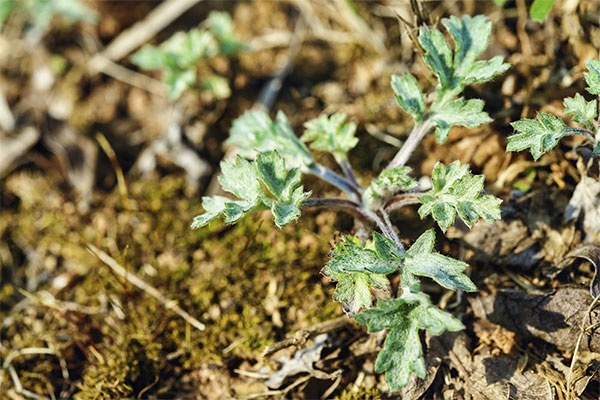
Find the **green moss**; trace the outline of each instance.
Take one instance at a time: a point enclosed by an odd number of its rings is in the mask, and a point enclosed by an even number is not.
[[[168,176],[158,181],[135,182],[129,186],[137,210],[123,210],[118,192],[95,199],[90,215],[79,216],[70,202],[66,200],[40,176],[20,174],[6,187],[19,200],[17,210],[0,212],[3,236],[22,247],[34,249],[41,262],[40,273],[53,277],[63,273],[73,277],[71,284],[54,294],[58,300],[98,310],[92,313],[61,309],[60,302],[53,311],[41,304],[31,304],[28,313],[4,313],[14,321],[1,329],[3,358],[9,350],[32,346],[59,346],[68,364],[80,366],[73,373],[79,399],[135,397],[143,390],[144,397],[168,396],[176,394],[181,375],[208,363],[224,364],[224,358],[233,356],[255,362],[265,346],[283,338],[289,332],[341,315],[341,307],[330,299],[334,286],[319,275],[333,236],[334,214],[310,212],[293,225],[280,230],[274,226],[267,213],[254,215],[233,226],[214,223],[204,229],[192,231],[189,226],[193,216],[201,212],[200,198],[186,199],[183,178]],[[106,251],[124,267],[136,274],[207,326],[205,331],[196,330],[153,298],[116,275],[86,250],[89,243]],[[21,298],[13,283],[5,283],[0,291],[2,310],[10,310]],[[17,254],[11,267],[15,276],[11,282],[26,281],[29,262]],[[57,360],[46,356],[36,372],[56,383]],[[30,376],[23,382],[24,388],[41,388],[41,379]],[[50,289],[52,280],[42,280],[37,290]],[[273,310],[278,313],[283,326],[274,323]],[[28,363],[16,364],[18,372],[27,370]],[[267,307],[267,297],[276,305]],[[42,330],[46,340],[38,336]]]

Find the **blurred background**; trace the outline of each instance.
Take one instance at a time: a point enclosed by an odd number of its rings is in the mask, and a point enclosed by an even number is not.
[[[261,357],[262,349],[294,332],[344,315],[340,305],[330,298],[335,285],[319,273],[337,235],[354,230],[351,216],[327,211],[307,211],[298,222],[280,230],[260,214],[229,227],[217,222],[195,232],[188,228],[194,216],[202,212],[201,196],[218,193],[219,161],[235,156],[235,149],[224,146],[232,121],[250,108],[285,112],[297,134],[305,122],[323,113],[345,112],[358,126],[359,145],[349,154],[362,182],[368,182],[393,156],[411,129],[411,120],[397,105],[390,87],[390,74],[412,72],[427,93],[437,82],[420,58],[422,52],[416,40],[419,25],[435,25],[446,16],[485,14],[493,23],[493,35],[485,57],[501,55],[514,66],[495,82],[467,88],[464,96],[483,98],[493,123],[474,129],[455,127],[443,147],[430,135],[411,160],[414,176],[428,176],[436,161],[469,163],[474,172],[485,174],[487,190],[505,200],[505,221],[470,232],[451,227],[448,239],[439,238],[438,251],[468,260],[480,291],[465,301],[435,285],[424,287],[435,299],[467,319],[467,331],[452,343],[429,345],[428,362],[435,370],[432,378],[405,389],[404,398],[491,398],[501,398],[507,387],[534,387],[539,396],[514,398],[561,398],[580,319],[565,309],[568,325],[555,330],[511,328],[505,314],[492,316],[486,305],[500,289],[556,289],[566,284],[587,289],[595,271],[591,262],[549,271],[574,247],[600,230],[579,220],[564,222],[564,211],[582,174],[575,138],[570,138],[535,163],[527,153],[505,153],[506,137],[513,132],[509,122],[543,111],[562,116],[562,98],[584,92],[585,61],[597,58],[600,45],[600,3],[596,0],[558,0],[543,23],[529,18],[530,1],[314,0],[259,1],[173,0],[160,1],[0,0],[0,357],[0,399],[215,398],[388,398],[383,377],[372,372],[378,343],[358,327],[346,326],[328,335],[327,344],[309,342],[305,351]],[[579,366],[579,396],[598,399],[597,373],[600,359],[590,346],[584,364]],[[420,220],[414,208],[392,216],[407,240],[415,238],[432,223]],[[320,195],[338,193],[307,176],[305,186]],[[579,312],[592,302],[586,297],[564,292]],[[324,165],[335,166],[325,155],[319,155]],[[301,360],[310,360],[311,368],[299,367]],[[456,357],[447,361],[449,347]]]

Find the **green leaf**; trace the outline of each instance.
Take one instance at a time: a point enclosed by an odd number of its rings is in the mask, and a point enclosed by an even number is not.
[[[531,6],[530,11],[531,18],[536,21],[540,22],[544,20],[549,13],[553,5],[555,0],[534,0]]]
[[[461,165],[459,161],[455,161],[447,167],[443,164],[438,162],[435,166],[432,175],[433,188],[418,199],[422,204],[418,211],[421,218],[431,214],[444,233],[453,224],[457,213],[468,227],[472,227],[479,218],[483,218],[488,223],[500,218],[500,200],[494,196],[482,194],[484,182],[484,175],[473,175],[469,173],[467,165]]]
[[[184,91],[193,86],[196,82],[196,71],[192,69],[183,71],[179,70],[167,70],[164,79],[165,83],[169,90],[169,97],[172,99],[177,99],[182,95]]]
[[[310,196],[311,192],[304,192],[300,183],[301,177],[299,169],[295,168],[287,170],[284,159],[275,151],[264,153],[260,153],[256,161],[252,163],[239,156],[235,164],[225,161],[221,163],[222,174],[218,178],[219,182],[224,190],[236,196],[240,200],[234,200],[219,196],[203,197],[203,205],[205,213],[194,218],[191,228],[197,228],[205,225],[218,216],[223,216],[226,223],[230,224],[236,222],[248,213],[256,209],[271,209],[275,223],[279,228],[300,217],[300,206]],[[268,195],[263,189],[263,183],[268,190]]]
[[[487,113],[483,111],[484,101],[479,99],[474,99],[466,100],[462,97],[447,104],[433,114],[431,120],[437,125],[435,135],[441,145],[446,141],[452,126],[460,125],[471,128],[491,122],[492,120]]]
[[[494,0],[494,1],[498,6],[502,6],[508,1],[506,0]]]
[[[392,75],[391,81],[391,85],[397,100],[402,109],[412,115],[416,122],[422,121],[425,111],[425,104],[421,90],[414,76],[408,73],[406,73],[400,76],[396,75]]]
[[[422,347],[419,336],[419,329],[427,329],[432,335],[439,335],[446,331],[457,331],[465,328],[463,324],[451,315],[432,305],[428,296],[422,293],[406,293],[400,298],[388,300],[379,300],[376,308],[366,310],[355,316],[356,321],[366,326],[370,332],[377,332],[385,329],[389,329],[384,345],[377,358],[375,366],[375,372],[386,372],[386,379],[392,391],[398,391],[407,384],[410,377],[413,372],[420,378],[425,378],[426,370]]]
[[[537,119],[524,119],[511,123],[511,126],[520,133],[512,135],[508,138],[507,151],[521,151],[529,147],[534,160],[540,159],[541,155],[555,147],[561,138],[575,134],[577,130],[567,127],[561,119],[552,115],[544,113],[537,113]]]
[[[404,261],[404,268],[413,275],[429,277],[445,288],[450,289],[461,289],[467,291],[476,291],[477,289],[469,277],[462,273],[469,266],[466,263],[440,254],[433,251],[435,239],[435,233],[432,228],[421,235],[410,248]]]
[[[346,115],[342,113],[336,113],[328,118],[324,113],[320,116],[305,123],[305,131],[301,138],[305,142],[311,142],[310,147],[314,150],[325,151],[344,158],[347,152],[356,146],[359,140],[355,137],[356,125],[351,122],[345,123]]]
[[[594,120],[597,114],[597,103],[595,99],[587,102],[583,96],[578,93],[573,97],[564,99],[565,114],[566,113],[574,115],[573,120],[579,123],[589,129],[594,130]]]
[[[310,192],[303,192],[303,188],[300,184],[301,178],[301,174],[298,168],[287,169],[285,160],[275,151],[258,154],[256,162],[257,173],[261,181],[268,189],[275,199],[273,200],[264,196],[261,197],[263,204],[271,208],[277,226],[281,227],[296,219],[300,216],[300,205],[310,196]]]
[[[449,32],[453,39],[455,46],[453,61],[454,74],[460,78],[465,77],[477,58],[487,47],[492,27],[491,21],[484,16],[480,15],[474,17],[466,16],[458,18],[454,16],[442,19],[442,22]]]
[[[337,243],[330,255],[331,258],[322,271],[325,275],[338,282],[334,295],[334,300],[342,302],[346,313],[353,315],[362,308],[371,305],[371,299],[370,288],[374,288],[387,291],[388,281],[385,275],[396,271],[401,261],[395,245],[383,235],[375,232],[372,241],[368,241],[364,247],[358,238],[346,236],[342,242]]]
[[[226,55],[231,55],[241,50],[245,50],[250,47],[246,44],[238,39],[234,31],[234,25],[230,15],[226,12],[213,11],[209,15],[206,21],[208,28],[216,37],[219,43],[219,52]]]
[[[419,42],[425,51],[423,58],[426,63],[438,78],[441,86],[441,90],[449,89],[453,89],[458,86],[459,80],[454,76],[453,69],[453,57],[452,50],[442,34],[438,29],[434,28],[421,27],[419,31]]]
[[[207,77],[202,80],[202,88],[207,91],[211,93],[215,98],[220,99],[225,99],[231,97],[231,90],[227,79],[223,77],[216,75],[211,76]]]
[[[366,271],[338,271],[328,266],[324,266],[322,273],[338,283],[333,295],[334,301],[342,302],[344,311],[351,316],[355,315],[361,308],[371,306],[372,301],[371,292],[371,288],[387,291],[388,281],[387,276]]]
[[[345,272],[360,271],[367,271],[380,274],[388,274],[397,270],[400,260],[393,243],[382,235],[375,232],[373,241],[368,241],[363,248],[359,239],[354,237],[346,236],[344,241],[337,244],[331,255],[331,260],[326,264],[331,268],[337,271]]]
[[[371,209],[377,209],[390,197],[400,192],[409,190],[417,186],[417,182],[410,177],[409,174],[411,170],[409,167],[401,166],[389,170],[385,170],[376,178],[372,181],[370,185],[363,193],[363,202]]]
[[[586,64],[588,71],[583,74],[588,85],[587,91],[592,94],[600,95],[600,60],[589,60]]]
[[[289,199],[273,202],[271,206],[271,210],[274,217],[274,221],[277,226],[281,228],[283,226],[298,218],[301,214],[300,207],[304,201],[310,197],[311,192],[304,192],[302,186],[295,189]]]
[[[255,202],[262,195],[262,188],[258,179],[258,175],[256,169],[253,164],[239,156],[235,164],[227,161],[221,162],[221,167],[222,175],[218,177],[218,180],[224,190],[240,198],[249,202]]]
[[[263,182],[269,190],[277,199],[286,201],[291,199],[291,196],[294,190],[300,183],[301,179],[301,175],[298,168],[293,168],[287,171],[285,160],[275,151],[273,151],[259,154],[256,162],[258,174]]]
[[[306,147],[294,134],[285,115],[280,111],[277,115],[276,121],[272,121],[266,112],[257,110],[251,110],[246,112],[234,121],[230,132],[230,136],[226,142],[227,144],[239,146],[239,154],[248,158],[255,158],[258,152],[264,152],[276,150],[284,157],[288,166],[297,167],[306,167],[315,162],[312,156]]]
[[[206,196],[201,199],[203,200],[202,205],[205,211],[205,213],[195,217],[192,223],[191,228],[196,229],[201,227],[207,224],[215,218],[219,216],[225,209],[225,205],[230,199],[220,196],[216,196],[210,197]]]
[[[503,61],[504,60],[503,56],[497,56],[489,60],[474,62],[470,68],[463,77],[462,82],[464,85],[486,82],[503,73],[510,68],[510,64]]]

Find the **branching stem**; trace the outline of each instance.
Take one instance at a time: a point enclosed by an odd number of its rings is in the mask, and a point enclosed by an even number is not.
[[[360,193],[358,187],[354,183],[324,166],[320,164],[314,163],[309,168],[310,173],[331,184],[339,189],[343,191],[353,200],[360,202]]]
[[[388,213],[406,206],[408,205],[419,204],[419,197],[421,193],[403,193],[396,196],[392,198],[385,204],[384,209]]]
[[[354,187],[358,192],[358,193],[362,195],[363,189],[361,185],[360,185],[352,167],[348,160],[346,156],[335,156],[337,162],[341,168],[348,180],[352,183]]]

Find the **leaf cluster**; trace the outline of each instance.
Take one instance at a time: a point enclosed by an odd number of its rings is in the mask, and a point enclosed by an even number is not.
[[[230,56],[241,50],[248,49],[247,45],[239,40],[236,36],[231,18],[226,12],[212,12],[205,22],[207,29],[202,30],[197,28],[184,32],[177,32],[158,46],[150,45],[145,46],[131,56],[131,61],[141,68],[148,70],[164,70],[164,81],[168,87],[171,99],[177,99],[185,90],[198,84],[202,89],[210,91],[217,98],[228,98],[231,93],[227,80],[215,74],[204,77],[199,83],[197,65],[200,60],[212,57],[218,54]]]
[[[440,143],[444,143],[448,136],[451,127],[459,125],[472,128],[491,121],[490,117],[483,110],[484,101],[477,99],[453,99],[462,92],[467,85],[489,81],[507,70],[511,65],[504,63],[501,55],[488,60],[476,60],[486,48],[491,32],[491,22],[483,16],[457,18],[453,16],[442,20],[454,43],[454,49],[446,40],[441,31],[436,28],[421,27],[419,31],[419,42],[424,50],[424,61],[438,79],[435,99],[429,110],[425,104],[424,97],[415,77],[408,73],[392,76],[392,88],[402,109],[411,115],[417,124],[429,120],[436,128],[436,137]]]
[[[535,119],[523,119],[510,124],[518,132],[508,138],[507,151],[518,151],[529,149],[534,159],[538,160],[543,154],[554,148],[563,137],[574,135],[582,135],[593,145],[593,155],[600,156],[600,124],[597,119],[598,115],[598,103],[596,99],[588,101],[579,93],[573,97],[565,98],[563,102],[565,113],[572,115],[572,120],[582,126],[582,128],[569,127],[561,118],[546,113],[538,112]],[[600,96],[600,60],[588,60],[587,65],[588,71],[584,73],[588,92],[594,95]]]
[[[255,162],[250,162],[239,156],[235,164],[225,161],[221,163],[222,175],[218,178],[223,190],[234,195],[238,199],[231,199],[221,196],[203,197],[204,214],[195,217],[191,227],[195,229],[203,226],[221,215],[228,224],[236,222],[247,214],[255,210],[270,209],[276,225],[281,227],[296,219],[300,216],[300,204],[310,196],[310,192],[305,192],[300,184],[301,176],[298,168],[287,169],[285,161],[276,151],[260,153]]]

